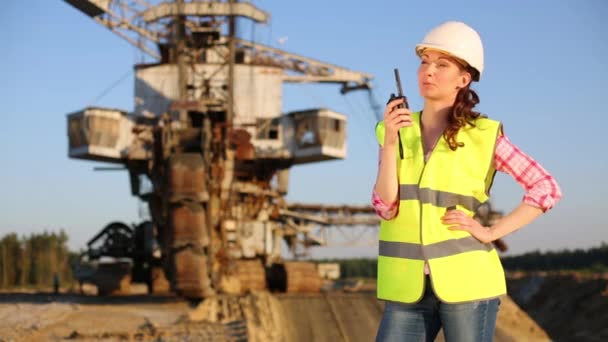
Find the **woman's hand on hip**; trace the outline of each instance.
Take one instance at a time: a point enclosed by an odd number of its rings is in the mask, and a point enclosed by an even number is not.
[[[448,230],[461,230],[469,233],[478,240],[483,243],[491,243],[494,239],[491,229],[482,225],[476,220],[459,210],[448,210],[441,219],[443,224],[449,225]]]

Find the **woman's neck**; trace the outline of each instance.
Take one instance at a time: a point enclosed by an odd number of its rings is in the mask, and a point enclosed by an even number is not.
[[[443,130],[447,126],[448,122],[448,118],[451,112],[453,101],[435,101],[426,99],[424,103],[423,114],[421,118],[423,127],[427,129],[438,129]]]

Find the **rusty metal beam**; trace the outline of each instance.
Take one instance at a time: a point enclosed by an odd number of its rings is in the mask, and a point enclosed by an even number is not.
[[[369,85],[370,81],[374,76],[371,74],[354,71],[335,65],[314,59],[271,47],[241,39],[235,39],[240,46],[250,48],[257,53],[262,52],[268,54],[263,57],[283,68],[308,75],[309,76],[298,76],[284,75],[284,81],[289,82],[319,82],[340,83],[353,82],[360,85]]]
[[[164,18],[180,15],[187,16],[239,16],[248,18],[260,23],[266,23],[270,15],[249,3],[243,3],[231,4],[223,2],[193,2],[189,3],[184,3],[182,9],[176,3],[163,3],[142,12],[141,16],[144,21],[148,23],[157,21]]]
[[[289,203],[287,206],[289,210],[298,211],[310,211],[314,212],[337,213],[335,212],[341,213],[345,212],[352,213],[358,213],[375,214],[375,211],[373,207],[369,205],[333,205],[319,204]]]

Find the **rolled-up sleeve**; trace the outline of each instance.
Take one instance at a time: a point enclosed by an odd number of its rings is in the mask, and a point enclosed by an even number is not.
[[[385,220],[390,220],[397,216],[398,212],[398,201],[391,203],[385,203],[379,196],[375,190],[373,190],[372,195],[372,205],[374,209],[378,216]]]
[[[514,178],[526,192],[523,198],[523,202],[546,211],[554,207],[561,198],[562,194],[560,187],[555,178],[536,161],[511,142],[506,136],[500,135],[497,140],[497,144],[495,154],[495,170],[508,174]]]

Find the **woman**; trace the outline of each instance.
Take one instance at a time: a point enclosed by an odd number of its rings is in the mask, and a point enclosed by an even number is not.
[[[471,82],[480,80],[483,70],[483,45],[477,32],[462,22],[447,22],[430,31],[415,50],[421,61],[418,71],[418,86],[425,103],[422,112],[412,112],[402,106],[404,99],[393,100],[387,104],[383,120],[376,126],[376,134],[381,148],[378,174],[373,194],[373,205],[381,217],[380,242],[378,262],[378,298],[385,301],[385,308],[376,341],[433,341],[442,326],[447,341],[492,341],[500,297],[506,293],[505,276],[497,253],[491,243],[531,222],[558,202],[561,197],[560,189],[553,177],[541,166],[511,143],[503,133],[499,122],[483,117],[472,109],[480,100],[470,86]],[[489,192],[496,170],[509,174],[527,191],[521,204],[491,227],[483,227],[473,217],[476,209],[488,199]]]

